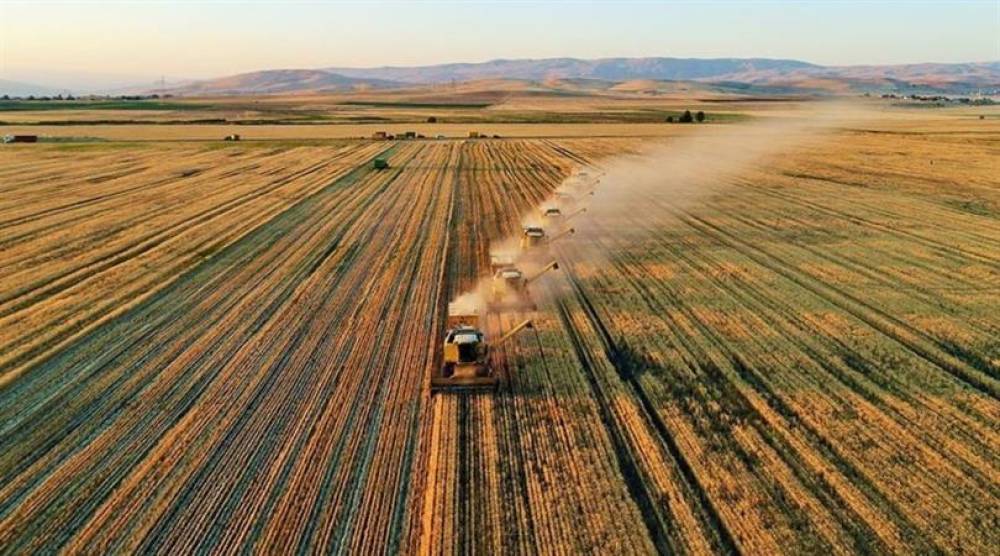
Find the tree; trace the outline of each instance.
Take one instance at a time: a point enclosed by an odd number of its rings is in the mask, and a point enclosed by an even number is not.
[[[690,110],[685,110],[679,120],[682,123],[691,123],[695,120],[694,119]]]
[[[435,116],[431,116],[427,118],[427,123],[435,123],[437,122],[437,118]]]
[[[695,114],[695,118],[698,123],[703,122],[705,119],[705,114],[703,111],[699,111]]]
[[[674,123],[674,118],[673,116],[669,116],[666,118],[666,122],[669,123]]]

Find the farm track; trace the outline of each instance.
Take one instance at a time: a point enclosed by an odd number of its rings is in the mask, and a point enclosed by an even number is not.
[[[597,171],[607,158],[636,148],[635,141],[603,139],[366,143],[290,148],[133,147],[88,153],[78,165],[54,148],[0,167],[0,477],[0,553],[412,552],[423,553],[986,553],[999,542],[1000,349],[996,316],[1000,226],[981,211],[1000,202],[987,136],[950,144],[939,137],[884,138],[856,133],[830,153],[815,147],[733,178],[714,195],[683,205],[648,191],[629,222],[613,221],[595,209],[573,222],[583,233],[552,248],[562,267],[533,286],[541,311],[488,316],[485,331],[494,338],[530,315],[536,326],[492,354],[503,381],[497,393],[428,395],[427,376],[437,361],[446,303],[488,274],[490,247],[505,242],[575,167]],[[938,163],[927,173],[920,157],[898,157],[903,149],[932,152]],[[384,151],[391,169],[372,171],[369,161]]]

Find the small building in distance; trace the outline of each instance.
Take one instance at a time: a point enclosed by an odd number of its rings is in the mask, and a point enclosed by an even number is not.
[[[224,139],[224,141],[240,141],[242,137],[238,134],[229,134],[231,135],[227,135]]]
[[[372,138],[376,140],[385,140],[389,137],[386,131],[376,131],[372,134]]]
[[[3,136],[3,143],[34,143],[38,142],[38,135],[15,135],[11,134]]]

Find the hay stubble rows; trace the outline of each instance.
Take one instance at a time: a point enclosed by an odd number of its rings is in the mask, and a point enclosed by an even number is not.
[[[381,143],[352,142],[300,147],[137,145],[75,153],[50,147],[0,152],[0,449],[0,546],[4,552],[376,551],[654,552],[983,552],[996,545],[1000,431],[997,298],[1000,273],[996,134],[884,134],[854,130],[732,178],[719,193],[682,207],[647,198],[638,242],[613,242],[612,223],[582,216],[577,226],[589,232],[554,249],[564,268],[545,280],[536,329],[494,354],[504,380],[496,394],[430,396],[426,381],[437,360],[445,303],[487,273],[490,243],[516,232],[521,218],[577,167],[600,168],[612,155],[639,149],[640,139],[585,138]],[[491,315],[488,332],[508,330],[522,314]],[[375,156],[388,156],[390,170],[371,170]],[[587,256],[603,240],[604,260]]]

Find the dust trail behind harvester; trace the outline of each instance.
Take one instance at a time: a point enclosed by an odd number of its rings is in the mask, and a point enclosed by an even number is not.
[[[798,147],[818,141],[832,130],[864,119],[866,108],[842,103],[824,102],[808,106],[796,113],[770,117],[747,123],[720,125],[683,124],[685,133],[649,146],[635,154],[622,155],[600,163],[599,184],[593,186],[575,175],[562,183],[554,196],[522,216],[522,225],[540,225],[540,213],[545,207],[565,205],[559,194],[568,194],[575,199],[575,209],[587,208],[571,225],[578,233],[563,241],[556,251],[574,263],[603,264],[614,252],[639,242],[662,227],[671,212],[685,209],[714,195],[724,194],[734,176]],[[518,237],[511,237],[492,243],[491,253],[512,258],[527,273],[547,263],[546,257],[518,251]],[[456,298],[464,303],[482,306],[490,278],[484,277],[474,289]],[[550,288],[537,288],[534,294],[537,303]]]
[[[575,237],[561,251],[575,262],[603,263],[614,251],[637,243],[663,227],[671,212],[684,210],[715,195],[725,194],[733,178],[747,170],[764,165],[796,148],[817,143],[835,129],[864,120],[866,108],[842,103],[824,102],[807,107],[796,113],[739,124],[694,127],[690,133],[650,146],[638,154],[616,157],[602,164],[603,174],[600,184],[588,202],[588,210],[579,220]]]

